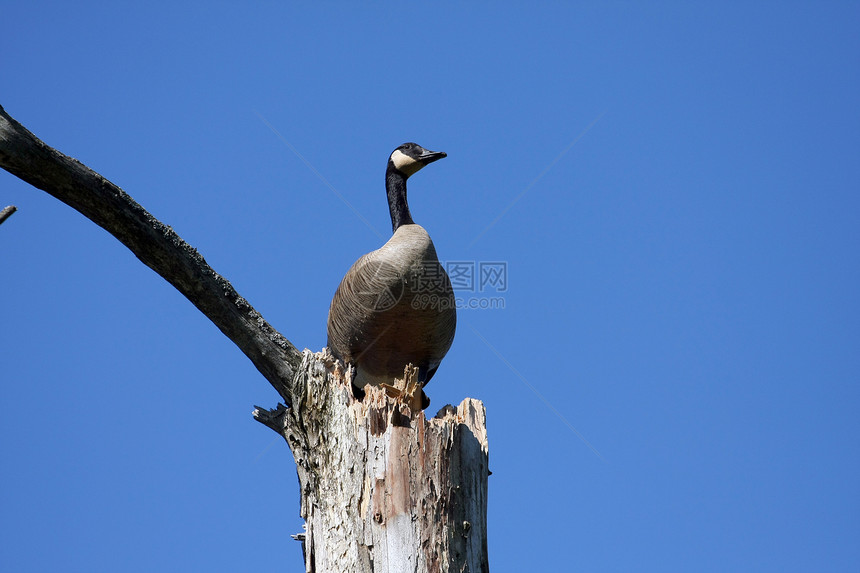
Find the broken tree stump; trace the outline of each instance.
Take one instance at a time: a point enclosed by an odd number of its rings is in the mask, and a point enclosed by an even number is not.
[[[417,368],[406,367],[404,378],[391,387],[366,387],[362,401],[353,396],[350,376],[327,350],[314,354],[306,350],[295,380],[292,409],[281,405],[275,410],[256,409],[254,416],[286,439],[296,461],[301,491],[301,516],[306,520],[306,532],[295,537],[302,539],[307,573],[344,572],[381,573],[470,571],[476,573],[488,571],[486,514],[487,510],[488,449],[484,404],[468,397],[457,408],[447,405],[428,421],[423,411],[415,410]]]

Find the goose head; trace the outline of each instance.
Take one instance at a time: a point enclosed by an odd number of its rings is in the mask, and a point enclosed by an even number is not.
[[[394,150],[390,156],[388,168],[395,170],[407,178],[429,164],[440,159],[447,157],[447,153],[428,150],[415,143],[404,143]]]

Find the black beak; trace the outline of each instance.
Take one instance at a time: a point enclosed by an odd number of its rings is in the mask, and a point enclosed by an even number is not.
[[[422,152],[418,159],[425,165],[426,165],[440,159],[447,157],[447,153],[443,152],[436,152],[427,150],[422,148]]]

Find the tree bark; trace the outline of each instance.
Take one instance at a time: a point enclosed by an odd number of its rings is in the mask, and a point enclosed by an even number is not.
[[[253,415],[285,438],[296,460],[301,490],[301,515],[306,521],[306,533],[295,536],[304,542],[306,572],[488,572],[486,516],[487,500],[488,453],[484,406],[478,400],[466,399],[456,408],[446,406],[428,421],[420,409],[421,388],[417,381],[417,369],[407,366],[402,380],[391,386],[369,388],[361,401],[353,395],[351,374],[325,350],[315,355],[306,350],[303,355],[207,264],[199,253],[116,186],[86,166],[46,145],[0,108],[0,167],[73,207],[125,244],[138,258],[172,284],[244,352],[285,401],[272,411],[257,407]]]
[[[301,515],[306,521],[306,531],[297,537],[304,543],[306,573],[331,573],[484,572],[488,571],[486,515],[487,507],[488,450],[484,407],[480,401],[467,398],[456,409],[448,405],[429,421],[415,405],[420,403],[420,388],[417,383],[417,368],[408,367],[397,388],[367,387],[362,401],[353,397],[350,372],[346,372],[327,350],[315,355],[306,350],[295,384],[293,408],[257,409],[253,415],[285,438],[293,453],[298,470],[301,495]]]
[[[18,210],[14,205],[11,205],[6,207],[0,211],[0,225],[13,214]]]

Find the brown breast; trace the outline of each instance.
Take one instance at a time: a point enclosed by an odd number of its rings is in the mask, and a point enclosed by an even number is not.
[[[432,374],[450,348],[456,328],[455,300],[449,277],[439,262],[432,242],[424,229],[414,224],[401,226],[383,247],[362,257],[350,268],[334,295],[328,317],[328,345],[334,354],[344,361],[355,365],[358,372],[357,384],[388,382],[402,376],[405,365],[410,363]]]

